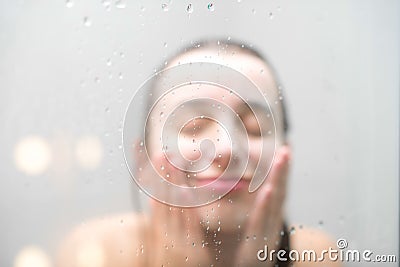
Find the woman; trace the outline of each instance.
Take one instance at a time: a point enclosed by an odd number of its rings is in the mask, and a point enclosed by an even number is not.
[[[150,209],[149,214],[125,214],[98,221],[94,221],[75,231],[67,240],[61,250],[59,261],[60,266],[282,266],[288,266],[292,263],[288,257],[290,250],[314,250],[318,256],[324,250],[335,247],[324,233],[311,229],[286,226],[283,209],[291,151],[286,139],[287,121],[280,89],[270,65],[254,50],[232,42],[226,43],[217,41],[201,43],[185,50],[168,61],[168,70],[179,69],[190,74],[196,63],[202,75],[208,71],[214,78],[232,82],[232,86],[238,86],[238,80],[244,77],[250,82],[250,87],[231,91],[229,87],[221,88],[217,83],[203,81],[186,83],[184,88],[162,92],[162,74],[152,84],[154,94],[163,97],[148,100],[158,104],[152,105],[147,117],[149,122],[146,126],[145,146],[147,154],[143,153],[143,143],[139,142],[135,147],[136,166],[135,179],[149,195]],[[169,118],[175,121],[184,121],[178,131],[171,126],[177,137],[172,140],[178,140],[175,148],[164,149],[166,140],[172,133],[161,136],[159,129],[167,128]],[[298,259],[295,266],[340,266],[338,262],[326,260],[317,262]],[[184,109],[181,114],[204,114],[208,115],[181,119],[176,107]],[[161,187],[166,180],[172,187],[181,186],[173,194]],[[195,172],[182,162],[193,162],[199,165]],[[280,258],[276,254],[268,254],[273,250],[283,250]],[[162,177],[160,185],[152,178],[158,175]],[[211,185],[211,191],[195,191]],[[179,193],[182,187],[189,188],[186,193]],[[243,96],[241,92],[245,94],[254,89],[254,93]],[[235,129],[245,129],[235,135]],[[214,65],[217,71],[209,71]],[[203,140],[212,140],[211,145]],[[237,140],[244,137],[245,142]]]

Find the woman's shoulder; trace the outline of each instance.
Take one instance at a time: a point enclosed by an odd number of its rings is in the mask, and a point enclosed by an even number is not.
[[[68,234],[62,243],[58,251],[56,262],[56,266],[61,267],[74,266],[78,267],[89,266],[146,266],[146,256],[149,252],[149,236],[151,236],[148,219],[144,214],[126,213],[128,214],[120,214],[92,220],[81,224]],[[296,251],[301,258],[304,251],[314,251],[317,257],[323,256],[323,251],[337,248],[332,238],[323,231],[318,229],[293,225],[290,232],[290,251]],[[337,267],[341,266],[340,262],[330,261],[326,252],[325,255],[325,261],[318,261],[302,260],[296,261],[296,266],[304,267],[321,266],[322,262],[324,266]]]
[[[296,261],[296,266],[304,267],[321,266],[322,263],[324,266],[335,267],[339,267],[343,265],[338,261],[330,260],[329,255],[329,250],[338,250],[333,238],[324,231],[320,229],[313,228],[300,225],[293,225],[289,228],[291,229],[290,240],[290,250],[295,252],[292,252],[293,257],[299,257],[299,261]],[[315,260],[314,262],[314,251],[315,253]],[[312,257],[310,261],[308,257]]]
[[[91,220],[78,226],[70,233],[67,236],[61,244],[58,251],[56,262],[58,267],[69,266],[144,266],[145,254],[148,232],[148,225],[146,216],[142,214],[129,213],[131,214],[122,214],[104,217],[105,218]]]

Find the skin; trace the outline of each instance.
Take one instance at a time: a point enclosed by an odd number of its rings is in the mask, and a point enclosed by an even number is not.
[[[283,222],[287,180],[290,167],[291,150],[289,145],[282,141],[276,152],[275,158],[268,177],[257,191],[249,193],[246,186],[234,189],[221,199],[208,205],[196,208],[175,208],[150,199],[150,214],[125,214],[91,222],[87,226],[79,228],[67,238],[60,250],[58,261],[60,266],[180,266],[274,266],[272,261],[259,262],[256,256],[257,251],[267,245],[269,250],[278,248]],[[199,61],[206,61],[225,65],[240,71],[255,83],[269,99],[278,99],[277,86],[269,67],[261,59],[238,48],[223,48],[209,47],[183,53],[170,62],[170,66]],[[164,166],[163,174],[169,174],[165,178],[177,184],[196,186],[218,177],[227,166],[229,159],[228,140],[222,135],[216,146],[217,156],[209,168],[190,179],[185,179],[187,174],[178,170],[156,151],[158,135],[149,136],[151,143],[150,153],[153,161],[159,166]],[[240,182],[248,185],[255,169],[255,165],[260,155],[260,145],[262,140],[256,119],[239,98],[233,96],[225,99],[227,105],[236,109],[248,132],[250,162]],[[314,249],[317,253],[330,247],[336,247],[325,233],[311,229],[292,226],[297,229],[295,234],[290,235],[291,248],[301,251],[305,249]],[[201,131],[190,123],[181,132],[180,146],[182,154],[189,159],[196,159],[199,155],[195,145],[191,140],[194,133],[199,140],[203,137],[213,138],[219,126],[207,120],[198,120],[197,126],[201,125]],[[275,119],[277,136],[283,140],[282,114],[280,102],[273,107],[273,115]],[[307,262],[299,261],[295,266],[320,266],[322,262]],[[218,98],[216,91],[207,87],[202,89],[207,95]],[[323,266],[341,266],[338,262],[325,261]],[[138,160],[142,165],[145,172],[150,166],[138,156]],[[261,127],[273,127],[265,122],[260,122]],[[170,101],[171,106],[179,102],[179,98]],[[156,107],[155,114],[161,113]]]

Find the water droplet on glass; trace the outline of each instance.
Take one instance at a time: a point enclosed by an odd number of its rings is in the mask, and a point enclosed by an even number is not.
[[[192,4],[191,3],[187,5],[189,6],[186,7],[186,11],[190,14],[194,12],[193,11],[194,9]]]
[[[164,116],[164,112],[160,112],[160,117],[163,118]]]
[[[92,23],[90,19],[88,17],[84,17],[83,21],[84,25],[84,26],[89,27],[90,27]]]
[[[162,164],[161,166],[161,170],[164,170],[165,168]]]
[[[295,227],[291,227],[289,231],[289,233],[290,235],[295,234]]]
[[[123,79],[123,74],[122,73],[118,73],[120,74],[118,75],[119,79]]]
[[[185,261],[188,261],[188,257],[187,258],[186,256]]]
[[[168,47],[168,43],[166,42],[164,42],[164,46],[165,48]]]
[[[168,4],[167,3],[163,3],[161,6],[162,10],[166,12],[167,11],[169,10]]]
[[[74,6],[74,2],[71,0],[67,0],[66,3],[66,7],[69,8],[73,7]]]
[[[209,3],[207,6],[208,10],[213,11],[214,11],[214,4],[213,3]]]
[[[107,66],[111,66],[112,62],[111,63],[111,59],[107,59],[107,63],[106,61]]]
[[[102,2],[103,6],[107,8],[111,5],[111,1],[109,0],[103,0]]]
[[[274,16],[272,12],[269,12],[269,19],[273,19],[274,17]]]
[[[252,13],[255,14],[256,14],[256,10],[254,9],[252,9]]]
[[[115,2],[115,6],[118,8],[122,9],[126,7],[126,3],[122,0],[118,0]]]

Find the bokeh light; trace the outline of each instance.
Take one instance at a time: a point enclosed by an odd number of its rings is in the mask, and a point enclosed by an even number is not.
[[[15,148],[14,154],[14,158],[16,166],[19,170],[29,175],[39,175],[45,172],[49,166],[52,157],[51,153],[51,149],[46,140],[41,137],[37,136],[29,136],[20,140],[17,144]]]
[[[51,266],[51,262],[47,254],[40,248],[36,246],[27,246],[21,250],[15,258],[14,267],[49,267]]]
[[[100,140],[97,136],[88,135],[80,138],[77,142],[75,149],[75,153],[78,164],[83,168],[89,170],[93,170],[97,168],[100,164],[103,157],[103,148],[102,144]]]

